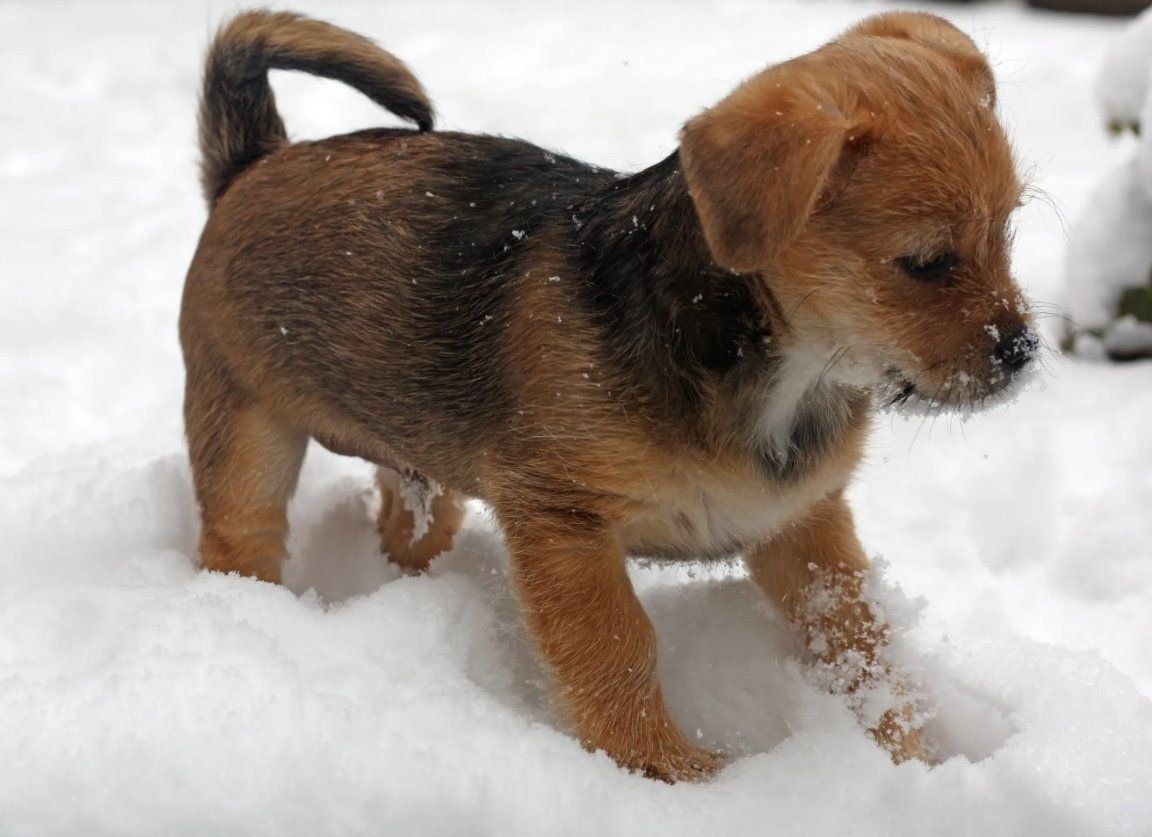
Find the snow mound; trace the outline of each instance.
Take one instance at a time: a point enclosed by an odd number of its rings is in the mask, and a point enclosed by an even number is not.
[[[1112,129],[1119,134],[1130,128],[1138,137],[1131,158],[1113,171],[1099,184],[1076,226],[1067,257],[1067,306],[1071,319],[1067,333],[1072,348],[1085,357],[1133,358],[1152,355],[1148,324],[1125,316],[1120,303],[1125,292],[1146,287],[1152,296],[1152,135],[1148,134],[1152,121],[1152,84],[1152,8],[1132,22],[1112,46],[1104,62],[1097,83],[1097,96]]]
[[[1067,257],[1067,272],[1066,306],[1077,328],[1103,331],[1116,316],[1118,303],[1124,290],[1152,278],[1152,195],[1143,188],[1137,161],[1134,157],[1109,174],[1093,192],[1089,205],[1074,229]]]
[[[843,698],[826,693],[785,624],[739,571],[711,569],[686,584],[669,568],[634,571],[659,635],[662,671],[673,713],[690,736],[729,755],[730,765],[709,785],[668,787],[621,772],[605,755],[583,753],[549,698],[548,677],[534,657],[506,579],[503,543],[481,514],[475,514],[456,548],[422,577],[404,577],[382,562],[355,465],[323,460],[305,476],[313,489],[296,504],[295,576],[341,552],[379,574],[334,598],[196,570],[187,469],[177,456],[121,471],[89,449],[70,458],[93,466],[30,468],[0,515],[0,576],[6,580],[0,599],[0,743],[8,757],[0,772],[0,820],[14,832],[97,833],[637,833],[751,832],[768,823],[803,823],[805,833],[886,832],[894,822],[910,833],[939,833],[942,822],[959,833],[1137,833],[1151,821],[1152,704],[1097,654],[1047,647],[986,625],[972,625],[943,637],[913,621],[894,653],[924,689],[940,766],[893,765],[862,728]],[[911,614],[904,594],[878,581],[876,591],[897,623]]]
[[[1125,129],[1148,123],[1144,111],[1152,74],[1152,8],[1137,17],[1116,40],[1102,66],[1096,85],[1097,96],[1106,119],[1114,129]]]

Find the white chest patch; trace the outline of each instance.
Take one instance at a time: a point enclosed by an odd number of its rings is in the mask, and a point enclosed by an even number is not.
[[[620,531],[627,548],[635,554],[699,557],[729,554],[767,540],[833,490],[842,486],[849,475],[845,469],[820,467],[853,421],[853,410],[863,408],[859,398],[851,397],[829,374],[838,359],[832,352],[796,351],[785,357],[765,385],[761,411],[748,417],[748,460],[727,470],[706,461],[678,466],[676,471],[661,478],[651,497],[644,498],[641,512]]]
[[[698,474],[685,474],[679,485],[653,496],[645,511],[629,522],[620,533],[625,548],[630,554],[701,559],[733,555],[750,545],[766,541],[841,483],[842,475],[829,474],[822,479],[810,479],[784,489],[750,475],[734,475],[728,479],[709,478]]]
[[[785,356],[776,372],[769,382],[764,398],[764,408],[757,423],[756,431],[760,440],[781,459],[787,459],[789,455],[793,430],[802,407],[815,396],[816,389],[822,385],[822,376],[835,364],[835,359],[829,351],[823,353],[805,349],[798,349]]]

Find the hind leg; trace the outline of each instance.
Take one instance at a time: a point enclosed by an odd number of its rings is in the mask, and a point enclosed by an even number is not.
[[[189,358],[185,402],[185,418],[193,476],[202,519],[200,550],[203,568],[223,572],[234,572],[272,582],[280,582],[282,562],[286,556],[287,505],[296,485],[308,438],[307,434],[289,426],[269,410],[237,389],[219,364],[197,364],[195,358]]]
[[[444,487],[409,468],[384,466],[378,469],[377,482],[381,495],[381,506],[377,523],[381,538],[381,547],[392,562],[411,572],[422,572],[437,555],[450,549],[465,512],[463,498],[452,490]]]

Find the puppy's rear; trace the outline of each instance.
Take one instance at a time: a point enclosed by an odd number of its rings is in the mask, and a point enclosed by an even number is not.
[[[244,13],[220,32],[208,58],[201,114],[204,192],[212,209],[185,284],[180,326],[186,369],[185,423],[203,526],[200,549],[204,567],[278,580],[287,528],[284,506],[292,493],[308,439],[403,473],[404,490],[394,490],[394,473],[381,480],[381,489],[398,497],[382,505],[407,520],[391,520],[381,531],[425,531],[408,505],[419,494],[434,513],[423,542],[384,537],[391,559],[418,568],[448,540],[459,519],[456,489],[481,498],[496,439],[537,438],[510,426],[541,420],[525,403],[554,407],[556,387],[536,369],[553,350],[565,357],[566,367],[552,374],[592,390],[570,421],[592,428],[591,402],[618,390],[585,377],[596,334],[577,313],[551,316],[548,334],[539,334],[530,306],[554,312],[564,305],[570,288],[547,279],[571,273],[563,265],[575,207],[616,183],[615,175],[513,139],[429,131],[433,112],[418,82],[397,59],[352,33],[295,14]],[[311,142],[288,143],[265,73],[275,68],[303,69],[351,84],[422,129],[378,129]],[[530,462],[531,455],[506,453],[506,458]]]
[[[186,284],[179,328],[186,366],[185,420],[203,526],[200,548],[206,568],[241,571],[268,580],[279,580],[287,523],[283,507],[293,490],[309,434],[282,409],[288,392],[257,392],[252,376],[266,376],[273,358],[315,357],[313,347],[288,333],[299,322],[273,303],[277,299],[298,302],[301,290],[275,268],[297,263],[273,237],[293,239],[282,218],[318,203],[311,191],[320,187],[285,176],[285,190],[256,189],[252,201],[223,199],[255,164],[290,146],[266,76],[270,69],[299,70],[345,82],[425,132],[433,126],[432,108],[419,82],[399,60],[357,34],[294,14],[256,11],[239,15],[221,30],[208,52],[200,111],[201,182],[211,215]],[[232,264],[237,253],[253,256],[247,268]],[[257,275],[268,281],[263,299],[252,298],[261,288]],[[261,244],[276,252],[262,259]],[[244,358],[254,359],[241,374]]]
[[[415,123],[424,132],[433,127],[433,110],[421,85],[401,61],[358,34],[292,13],[253,11],[236,16],[217,36],[208,53],[200,109],[201,181],[206,200],[212,207],[235,178],[256,160],[286,145],[288,137],[267,78],[268,69],[297,70],[344,82],[395,114]]]

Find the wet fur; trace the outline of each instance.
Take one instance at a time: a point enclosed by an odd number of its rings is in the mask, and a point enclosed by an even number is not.
[[[929,15],[895,14],[872,19],[822,50],[768,70],[686,126],[681,149],[645,171],[624,177],[517,140],[430,130],[433,112],[418,82],[398,60],[357,35],[294,15],[255,12],[239,16],[223,29],[209,53],[201,113],[204,189],[212,209],[186,283],[180,326],[187,369],[185,416],[203,528],[201,551],[205,567],[278,581],[287,527],[285,512],[308,440],[381,464],[381,541],[394,560],[417,572],[452,541],[464,496],[488,502],[504,529],[526,620],[556,679],[580,739],[626,766],[666,780],[706,776],[719,762],[686,742],[666,712],[655,671],[655,638],[624,572],[626,554],[692,558],[745,554],[754,578],[805,631],[809,565],[854,579],[867,566],[841,494],[861,456],[874,390],[893,367],[967,402],[996,387],[995,344],[976,320],[1019,334],[1025,320],[1006,265],[1003,228],[1018,196],[1009,150],[986,100],[994,94],[987,65],[966,36]],[[347,82],[418,125],[288,145],[266,78],[268,68],[301,69]],[[949,286],[928,290],[894,274],[892,259],[943,239],[969,246],[974,260]],[[906,707],[893,710],[872,732],[898,759],[924,755]],[[440,484],[429,531],[419,539],[401,496],[410,481]],[[860,655],[877,660],[884,632],[865,605],[845,608]],[[902,124],[913,107],[951,131]]]

